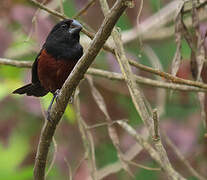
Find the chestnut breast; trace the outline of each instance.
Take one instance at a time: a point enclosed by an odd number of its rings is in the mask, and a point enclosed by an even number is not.
[[[60,59],[57,60],[47,53],[46,50],[42,50],[42,51],[38,59],[38,77],[42,86],[46,89],[45,90],[49,91],[53,93],[58,89],[62,89],[61,88],[67,78],[74,67],[76,65],[77,61],[70,60],[66,60]]]

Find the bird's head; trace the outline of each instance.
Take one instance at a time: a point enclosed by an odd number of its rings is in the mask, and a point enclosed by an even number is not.
[[[54,56],[54,57],[59,58],[79,57],[82,56],[82,47],[79,43],[80,37],[80,32],[82,28],[82,26],[77,20],[67,19],[56,24],[53,28],[49,34],[47,38],[44,46],[48,52]]]
[[[65,43],[71,45],[73,45],[73,43],[79,42],[80,36],[80,32],[82,28],[82,26],[77,20],[67,19],[56,24],[53,28],[49,34],[47,38],[46,43]]]

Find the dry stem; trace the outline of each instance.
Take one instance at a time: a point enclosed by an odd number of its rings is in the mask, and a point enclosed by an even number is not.
[[[153,86],[158,88],[162,88],[175,90],[186,91],[205,92],[207,91],[207,89],[206,84],[202,83],[200,83],[197,85],[197,82],[195,81],[190,81],[190,83],[189,84],[189,80],[182,79],[182,83],[184,84],[177,84],[173,82],[169,82],[171,83],[155,80],[154,80],[137,75],[135,75],[135,78],[136,82],[144,85]],[[105,78],[112,80],[118,80],[122,81],[125,79],[124,78],[121,74],[113,72],[103,70],[94,68],[89,68],[86,73],[95,76],[97,76]],[[22,68],[31,68],[32,66],[32,62],[30,61],[26,61],[12,60],[4,58],[0,58],[0,65],[7,65]],[[157,70],[141,64],[140,64],[136,62],[135,61],[136,65],[141,66],[142,69],[154,73],[152,72],[156,71],[161,74],[165,74],[165,72]],[[202,88],[196,87],[193,86],[191,82],[196,83],[196,86],[202,86]],[[167,74],[166,78],[167,78],[172,75],[168,74]],[[176,79],[177,77],[172,76],[172,78],[174,78]],[[181,78],[177,79],[180,80]]]

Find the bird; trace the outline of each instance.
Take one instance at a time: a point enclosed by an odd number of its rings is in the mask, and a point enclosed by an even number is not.
[[[71,19],[65,19],[56,24],[52,29],[47,37],[45,42],[42,47],[35,60],[33,63],[31,73],[32,74],[31,83],[28,84],[13,91],[13,94],[25,94],[28,96],[42,97],[49,93],[49,92],[53,94],[53,97],[47,111],[47,118],[50,122],[50,111],[52,107],[53,102],[58,96],[60,89],[78,61],[83,55],[83,48],[80,43],[80,33],[82,26],[77,20]]]

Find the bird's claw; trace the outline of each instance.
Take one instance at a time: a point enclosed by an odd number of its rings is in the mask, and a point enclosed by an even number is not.
[[[60,90],[58,88],[53,95],[52,101],[51,102],[46,113],[46,119],[50,122],[52,122],[51,117],[51,113],[50,115],[52,107],[52,106],[55,99],[57,103],[59,92],[60,94]]]
[[[60,89],[57,89],[54,94],[55,96],[56,102],[57,104],[59,93],[60,95]]]
[[[72,104],[74,99],[72,95],[69,99],[69,104]]]

